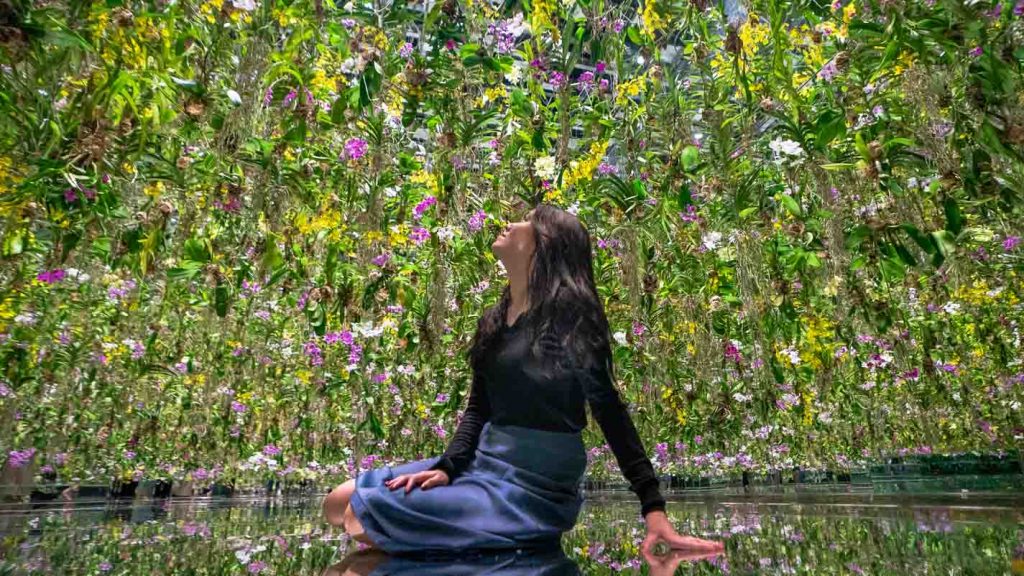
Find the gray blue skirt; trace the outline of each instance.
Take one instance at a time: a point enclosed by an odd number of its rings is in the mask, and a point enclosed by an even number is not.
[[[487,422],[482,429],[474,458],[465,471],[450,484],[422,490],[418,485],[407,494],[404,487],[391,490],[383,483],[397,476],[426,470],[438,462],[439,458],[419,460],[392,467],[384,466],[357,474],[351,505],[366,534],[380,549],[392,554],[438,551],[549,547],[575,525],[584,500],[580,485],[588,462],[581,433],[552,432],[510,425],[497,425]]]

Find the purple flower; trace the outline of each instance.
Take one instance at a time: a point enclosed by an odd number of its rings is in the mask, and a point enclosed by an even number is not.
[[[437,203],[437,199],[433,196],[428,196],[414,207],[414,213],[413,215],[415,220],[419,220],[422,216],[425,211],[431,206]]]
[[[41,272],[37,276],[37,280],[49,284],[53,284],[62,280],[65,276],[65,271],[62,269],[53,269],[55,270]]]
[[[346,18],[341,20],[341,24],[347,29],[352,29],[355,25],[356,23],[354,19],[348,18]]]
[[[390,258],[390,253],[385,252],[373,258],[371,262],[375,265],[383,267],[389,260]]]
[[[129,450],[125,450],[123,453],[123,457],[127,460],[131,460],[135,458],[136,454],[134,451]]]
[[[477,212],[472,215],[468,222],[469,229],[474,232],[478,231],[482,228],[487,216],[486,212],[482,210],[478,210]]]
[[[558,71],[552,71],[548,79],[555,88],[559,88],[563,87],[566,83],[566,77],[562,72]]]
[[[76,191],[72,188],[68,187],[64,192],[64,198],[67,203],[71,203],[76,201],[77,197]]]
[[[262,451],[264,455],[269,457],[277,455],[281,453],[281,449],[273,444],[269,444],[264,447]]]
[[[622,19],[618,19],[614,22],[613,27],[613,29],[615,33],[621,33],[625,25],[624,21]]]
[[[1020,236],[1015,236],[1011,235],[1006,237],[1002,245],[1003,249],[1008,252],[1013,250],[1020,244],[1021,240]]]
[[[838,68],[834,62],[830,61],[819,71],[818,76],[820,78],[827,82],[831,82],[834,78],[839,72]]]
[[[262,572],[266,569],[267,565],[264,561],[254,561],[249,563],[247,567],[248,572],[252,574],[257,574]]]
[[[232,411],[236,413],[245,413],[247,410],[247,406],[240,402],[236,401],[232,401],[231,406]]]
[[[295,89],[291,89],[284,98],[282,102],[282,107],[286,107],[292,103],[297,97],[297,92]]]
[[[104,561],[99,564],[98,569],[102,572],[106,572],[111,570],[112,569],[112,565],[110,562]]]
[[[604,61],[600,61],[598,62],[597,62],[595,67],[597,75],[598,74],[603,74],[606,68],[606,64]]]
[[[264,107],[268,106],[272,103],[273,97],[273,87],[268,87],[264,95],[263,103]]]
[[[412,54],[414,49],[412,43],[407,42],[400,48],[399,53],[402,58],[408,58]]]
[[[344,157],[351,159],[356,160],[365,155],[368,147],[367,141],[359,138],[349,138],[345,145]]]
[[[982,46],[978,46],[972,49],[971,48],[970,55],[973,57],[980,57],[983,53],[984,50]]]
[[[415,227],[409,235],[409,238],[413,240],[416,245],[420,245],[430,238],[430,232],[426,228],[420,227]]]
[[[1024,0],[1019,0],[1015,6],[1013,10],[1014,15],[1019,17],[1024,16]]]
[[[22,468],[30,462],[36,452],[36,448],[29,448],[24,450],[13,450],[9,452],[8,459],[8,463],[10,467],[15,469]]]

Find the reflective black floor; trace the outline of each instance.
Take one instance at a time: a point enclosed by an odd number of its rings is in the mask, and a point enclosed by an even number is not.
[[[724,540],[726,553],[708,558],[677,551],[666,557],[644,558],[638,549],[646,531],[632,495],[589,495],[577,527],[564,535],[560,550],[462,551],[418,557],[389,557],[359,544],[320,521],[319,499],[228,499],[204,498],[124,502],[82,500],[71,504],[29,505],[0,505],[0,574],[148,575],[153,574],[233,574],[448,575],[695,574],[980,574],[1024,574],[1024,495],[949,492],[917,495],[834,493],[748,497],[704,494],[669,503],[668,514],[679,533]]]

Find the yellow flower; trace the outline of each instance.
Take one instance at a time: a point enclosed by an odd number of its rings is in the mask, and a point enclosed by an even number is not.
[[[569,170],[564,174],[562,182],[565,187],[571,186],[579,181],[588,180],[592,179],[609,145],[609,140],[601,142],[595,142],[591,144],[589,152],[582,160],[571,162]]]
[[[633,79],[620,83],[617,87],[617,92],[615,101],[616,105],[624,105],[628,102],[630,97],[637,96],[641,94],[646,88],[647,72]]]
[[[301,369],[296,371],[295,375],[302,383],[307,384],[311,381],[312,373],[306,369]]]
[[[558,29],[554,24],[552,17],[555,7],[550,0],[534,0],[532,3],[532,11],[530,19],[532,33],[539,35],[544,28],[549,29],[556,43],[560,41],[560,33]]]
[[[657,31],[666,28],[665,22],[662,18],[656,11],[655,6],[656,4],[655,0],[645,0],[642,15],[642,27],[644,31],[652,39]]]
[[[849,24],[853,17],[857,13],[855,3],[851,1],[850,3],[843,8],[843,19],[844,23]]]
[[[158,198],[162,195],[165,190],[165,186],[163,181],[157,180],[146,185],[144,189],[144,193],[154,199]]]
[[[484,95],[486,101],[491,101],[496,102],[500,99],[507,98],[508,94],[504,85],[498,85],[486,89]]]

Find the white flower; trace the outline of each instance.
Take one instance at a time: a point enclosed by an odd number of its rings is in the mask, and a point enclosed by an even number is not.
[[[242,104],[241,98],[238,92],[233,89],[227,89],[227,95],[229,99],[233,104],[238,105]]]
[[[76,268],[69,268],[65,270],[68,277],[75,280],[81,284],[82,283],[88,282],[91,278],[89,274],[83,272]]]
[[[789,358],[792,365],[799,365],[801,360],[799,356],[799,352],[791,346],[783,351]]]
[[[768,145],[777,154],[782,153],[790,156],[799,157],[804,155],[804,151],[801,147],[799,143],[787,139],[777,138]]]
[[[556,173],[555,157],[549,155],[537,158],[534,162],[534,168],[537,175],[539,177],[546,180],[554,180]]]
[[[580,206],[578,201],[574,201],[572,205],[568,207],[566,211],[574,215],[577,215]]]
[[[705,234],[702,239],[702,244],[706,250],[711,251],[716,249],[721,241],[723,236],[720,232],[712,231]]]
[[[456,236],[456,229],[450,226],[444,226],[438,228],[435,233],[442,242],[447,242]]]
[[[752,399],[752,395],[748,394],[743,394],[738,392],[733,394],[733,399],[740,403],[744,403],[749,401]]]
[[[943,310],[948,314],[954,314],[958,312],[960,307],[960,303],[953,302],[951,301],[943,306]]]
[[[529,23],[524,21],[523,13],[519,12],[513,18],[505,21],[506,25],[506,30],[514,39],[521,35],[530,31],[530,27]]]
[[[251,554],[246,550],[238,550],[234,553],[241,564],[248,564]]]
[[[255,0],[233,0],[233,6],[237,9],[248,11],[252,11],[257,8]]]
[[[613,334],[613,338],[619,345],[626,346],[627,344],[626,336],[624,331],[618,331]]]

